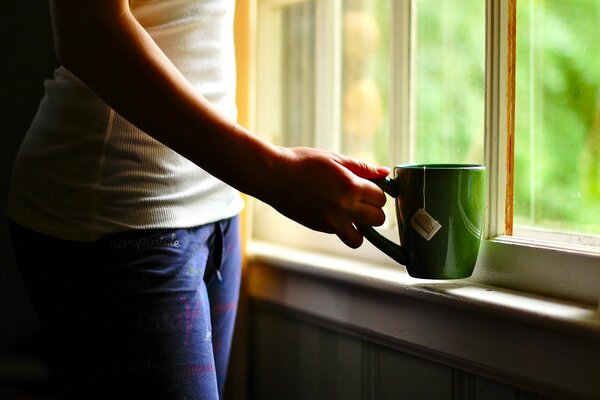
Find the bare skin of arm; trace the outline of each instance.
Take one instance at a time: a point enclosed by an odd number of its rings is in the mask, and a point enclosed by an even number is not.
[[[87,85],[114,110],[151,136],[187,158],[216,177],[242,192],[266,202],[283,214],[312,229],[337,235],[346,245],[355,248],[361,245],[363,239],[353,223],[381,225],[385,218],[381,208],[386,200],[382,191],[368,179],[387,176],[387,168],[371,166],[335,153],[311,148],[287,148],[276,146],[256,136],[240,125],[218,114],[208,101],[197,93],[165,55],[131,13],[127,0],[51,0],[50,4],[57,55],[61,63]]]

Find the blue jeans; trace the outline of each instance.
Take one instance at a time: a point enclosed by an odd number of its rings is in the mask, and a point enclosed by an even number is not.
[[[12,223],[11,230],[17,262],[43,327],[50,369],[62,396],[71,399],[167,399],[172,400],[217,399],[222,395],[230,351],[239,292],[241,260],[238,217],[196,228],[164,230],[134,231],[109,235],[93,243],[60,240],[39,234]]]

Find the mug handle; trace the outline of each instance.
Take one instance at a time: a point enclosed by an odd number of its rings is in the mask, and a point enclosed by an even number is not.
[[[402,247],[381,235],[372,226],[360,224],[355,224],[361,234],[378,249],[400,264],[406,265],[407,261],[406,254]],[[393,198],[397,198],[400,194],[400,190],[397,184],[393,179],[388,177],[384,178],[370,180],[379,186],[382,190]]]

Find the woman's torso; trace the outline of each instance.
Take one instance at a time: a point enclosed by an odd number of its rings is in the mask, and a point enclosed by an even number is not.
[[[242,209],[242,200],[236,191],[144,133],[117,114],[65,68],[60,67],[55,72],[54,78],[45,82],[46,93],[17,156],[9,197],[9,216],[18,223],[44,234],[71,240],[94,240],[108,233],[134,229],[168,228],[196,226],[233,216]],[[235,67],[232,26],[234,2],[230,0],[131,0],[130,5],[134,15],[170,59],[201,95],[205,97],[220,111],[232,119],[236,118],[235,95]]]

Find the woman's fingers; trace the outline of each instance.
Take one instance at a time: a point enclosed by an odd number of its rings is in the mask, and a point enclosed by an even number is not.
[[[340,163],[356,177],[354,184],[358,187],[360,194],[360,200],[365,203],[370,204],[376,207],[383,207],[386,202],[386,196],[382,189],[370,180],[384,178],[389,175],[389,168],[381,166],[372,165],[358,160],[345,157],[341,159]]]
[[[339,163],[350,171],[355,175],[362,178],[369,179],[383,178],[389,174],[389,168],[381,166],[372,165],[362,161],[346,157],[340,157]]]
[[[369,205],[379,208],[382,208],[386,203],[387,199],[385,194],[383,190],[374,183],[367,180],[361,179],[360,188],[360,202]]]
[[[353,213],[352,219],[352,223],[356,223],[364,225],[377,226],[382,225],[385,221],[385,213],[381,207],[375,206],[368,204],[362,203],[358,203]]]
[[[339,230],[336,234],[341,241],[347,246],[354,249],[360,247],[363,241],[363,237],[362,235],[353,224],[349,224]]]
[[[360,202],[358,202],[355,207],[347,212],[340,215],[338,220],[334,224],[334,231],[339,238],[348,246],[352,248],[356,248],[360,247],[363,241],[363,235],[357,230],[356,225],[357,224],[373,226],[381,226],[385,221],[385,214],[382,208]]]

